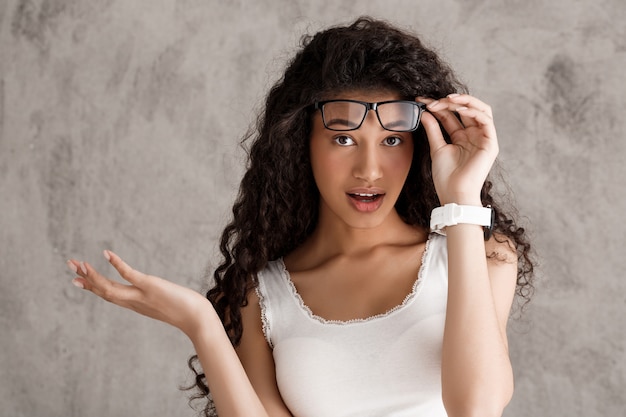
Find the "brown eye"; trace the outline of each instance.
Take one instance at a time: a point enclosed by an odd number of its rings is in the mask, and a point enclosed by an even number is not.
[[[343,146],[350,146],[354,144],[354,140],[350,137],[345,135],[341,135],[334,138],[334,140],[338,145]]]
[[[384,145],[394,147],[399,145],[402,143],[402,139],[396,136],[392,136],[384,139],[383,143]]]

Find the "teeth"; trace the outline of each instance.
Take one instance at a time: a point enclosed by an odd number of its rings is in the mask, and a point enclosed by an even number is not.
[[[378,194],[372,194],[358,193],[354,193],[354,195],[361,197],[372,197]]]

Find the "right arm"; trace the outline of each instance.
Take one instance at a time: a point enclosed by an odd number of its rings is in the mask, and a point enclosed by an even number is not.
[[[275,394],[268,379],[273,373],[273,362],[269,363],[267,353],[263,354],[263,346],[253,347],[258,340],[254,335],[259,329],[251,328],[243,338],[237,353],[231,343],[217,314],[209,301],[200,294],[192,290],[154,276],[147,275],[133,269],[114,253],[105,250],[105,256],[130,286],[109,279],[100,274],[87,263],[73,260],[68,261],[68,267],[78,275],[72,283],[92,292],[105,300],[177,327],[189,337],[193,344],[201,364],[217,410],[220,417],[237,416],[290,416],[289,412],[280,399],[277,388]],[[249,309],[244,309],[244,327],[254,320]],[[256,307],[259,311],[258,320],[260,324],[260,310],[256,299]],[[250,367],[250,378],[245,367]],[[277,386],[273,378],[273,387]]]
[[[248,296],[248,304],[241,309],[243,332],[241,341],[236,350],[240,360],[251,382],[269,415],[273,417],[291,417],[292,415],[284,403],[277,386],[274,361],[273,356],[262,329],[261,310],[258,297],[255,291],[251,291]]]

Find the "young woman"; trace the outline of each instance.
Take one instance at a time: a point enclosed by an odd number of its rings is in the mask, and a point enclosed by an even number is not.
[[[198,354],[189,363],[202,365],[195,381],[202,395],[210,393],[220,416],[499,416],[512,396],[513,380],[506,335],[507,321],[515,293],[527,298],[533,272],[525,232],[494,202],[487,177],[499,150],[490,106],[471,96],[434,52],[424,47],[416,37],[382,22],[363,18],[348,26],[331,28],[306,39],[279,82],[270,91],[251,146],[249,165],[233,210],[233,221],[224,229],[220,247],[224,260],[214,273],[215,285],[205,296],[133,269],[114,253],[105,250],[104,255],[130,285],[124,285],[105,278],[86,262],[68,261],[69,266],[78,276],[73,283],[107,300],[177,327],[191,339]]]

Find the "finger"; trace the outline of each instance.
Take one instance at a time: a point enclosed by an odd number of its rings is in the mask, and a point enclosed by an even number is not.
[[[450,98],[445,97],[440,99],[435,100],[431,99],[424,99],[423,102],[427,103],[428,110],[434,113],[439,112],[444,110],[448,110],[454,113],[458,108],[463,107],[470,107],[467,104],[454,102]]]
[[[465,94],[451,94],[445,98],[429,103],[428,107],[431,112],[436,113],[440,113],[445,110],[457,113],[462,127],[474,127],[478,126],[476,119],[466,117],[466,114],[462,111],[468,108],[485,113],[489,118],[493,119],[491,107],[475,97]],[[457,130],[459,126],[455,124],[452,131],[447,131],[451,134]]]
[[[444,138],[439,124],[434,116],[427,112],[425,112],[422,116],[421,122],[426,132],[430,148],[431,156],[439,149],[447,144]]]
[[[84,263],[73,259],[67,260],[67,265],[70,270],[78,276],[71,282],[75,285],[82,288],[86,288],[88,283],[87,277],[88,271]]]
[[[473,96],[466,94],[452,94],[447,97],[449,102],[462,107],[466,107],[470,108],[475,109],[484,113],[493,119],[492,107],[488,105],[482,101]]]
[[[75,260],[71,259],[66,261],[66,263],[68,267],[73,273],[78,274],[79,262]]]
[[[490,138],[495,138],[496,136],[495,126],[492,118],[485,113],[471,108],[460,108],[458,111],[464,119],[472,120],[472,124],[479,128],[483,131],[483,136]]]
[[[427,105],[437,100],[427,97],[419,96],[415,98],[416,103],[417,102],[420,102],[425,104]]]
[[[76,260],[71,259],[67,261],[67,265],[70,269],[73,272],[81,277],[85,276],[87,273],[86,267],[85,267],[84,263]]]
[[[72,270],[76,269],[77,276],[72,282],[75,286],[87,290],[108,301],[121,305],[123,300],[127,298],[127,292],[132,291],[132,287],[111,280],[98,273],[91,265],[86,262],[80,262],[72,260],[67,263]]]
[[[105,250],[103,253],[105,258],[109,261],[118,272],[122,278],[134,285],[140,287],[145,278],[145,274],[135,270],[126,263],[116,254],[109,250]]]
[[[79,268],[80,263],[77,261],[69,259],[66,263],[68,267],[74,274],[78,274]],[[72,284],[82,289],[85,289],[85,283],[83,278],[77,277],[72,280]]]
[[[468,117],[468,107],[464,106],[463,106],[456,108],[456,112],[461,121],[462,125],[466,128],[473,127],[479,127],[478,123],[475,118]]]
[[[441,124],[447,133],[451,136],[456,132],[465,128],[461,121],[452,111],[448,106],[448,103],[441,100],[437,100],[428,105],[427,107],[429,111]]]

